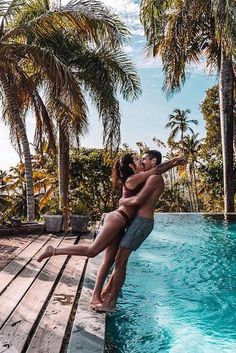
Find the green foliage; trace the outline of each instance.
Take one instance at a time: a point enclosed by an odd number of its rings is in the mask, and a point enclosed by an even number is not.
[[[206,95],[204,101],[200,106],[203,117],[205,121],[206,135],[204,142],[201,149],[201,154],[202,158],[208,161],[213,158],[222,158],[221,134],[220,123],[220,118],[219,95],[219,90],[218,85],[216,85],[206,91]]]
[[[170,1],[142,0],[141,5],[141,20],[147,40],[147,47],[153,56],[160,55],[163,63],[164,79],[163,88],[169,95],[179,91],[184,83],[189,72],[187,68],[190,63],[199,63],[204,55],[207,67],[219,68],[220,64],[220,52],[222,48],[232,57],[232,63],[235,58],[236,36],[235,1],[188,0],[178,1],[168,0]]]
[[[74,200],[70,205],[70,210],[72,214],[81,215],[87,215],[89,213],[89,209],[87,205],[83,203],[79,200]]]
[[[102,213],[110,211],[117,207],[118,200],[121,195],[121,190],[112,188],[111,179],[112,167],[115,160],[108,153],[103,150],[95,149],[88,149],[82,148],[80,149],[74,149],[71,154],[70,171],[71,180],[70,187],[70,202],[74,205],[81,203],[87,206],[88,211],[92,219],[98,219]]]
[[[156,210],[160,212],[188,212],[189,210],[189,202],[185,196],[184,198],[182,194],[181,196],[179,189],[179,185],[178,187],[176,184],[174,188],[169,188],[167,187],[161,197],[157,205],[157,206]]]
[[[223,200],[223,170],[222,151],[221,138],[220,117],[219,94],[218,85],[206,90],[206,95],[201,107],[204,121],[205,119],[206,136],[199,152],[199,159],[201,160],[201,164],[198,169],[198,172],[201,179],[200,192],[203,203],[203,206],[206,211],[216,212],[217,211],[223,211],[224,207]],[[234,174],[235,176],[236,166],[234,166]],[[234,184],[236,188],[236,182],[234,179]]]

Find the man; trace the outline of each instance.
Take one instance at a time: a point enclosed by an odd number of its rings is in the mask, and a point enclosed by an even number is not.
[[[94,309],[100,312],[111,312],[115,311],[115,305],[120,290],[125,282],[126,270],[128,259],[132,251],[136,251],[151,232],[153,228],[154,222],[153,216],[157,202],[164,190],[164,181],[161,175],[153,175],[149,177],[141,191],[137,195],[130,197],[120,199],[120,205],[135,206],[140,206],[133,221],[124,234],[120,242],[115,258],[115,266],[109,281],[102,293],[101,298],[103,299],[103,303],[97,305]],[[143,170],[146,171],[154,167],[161,162],[161,154],[157,151],[149,150],[142,157]],[[177,165],[182,165],[186,163],[185,159],[182,157],[176,158],[176,163],[172,164],[169,169]],[[111,251],[111,257],[114,256],[114,247]],[[110,265],[112,265],[112,261],[110,261]]]

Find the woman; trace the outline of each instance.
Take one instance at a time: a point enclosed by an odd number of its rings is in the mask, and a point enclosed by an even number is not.
[[[105,218],[104,223],[95,241],[90,246],[78,245],[74,245],[63,248],[55,248],[51,246],[47,247],[43,254],[39,255],[38,262],[40,262],[46,258],[56,255],[73,255],[91,257],[95,257],[112,243],[116,238],[119,239],[121,233],[127,226],[135,215],[136,207],[132,206],[121,206],[117,209],[107,214]],[[116,180],[120,181],[123,185],[123,197],[129,197],[138,193],[147,179],[151,175],[156,174],[156,168],[152,168],[151,170],[140,173],[142,170],[140,158],[131,153],[125,155],[116,162],[113,169],[113,181]]]

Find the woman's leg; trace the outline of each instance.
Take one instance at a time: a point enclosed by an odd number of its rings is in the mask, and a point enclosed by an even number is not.
[[[38,257],[38,262],[40,262],[44,259],[50,257],[54,255],[74,255],[81,256],[94,257],[106,248],[118,235],[125,225],[125,221],[122,215],[115,211],[113,211],[107,215],[105,219],[104,224],[94,242],[89,246],[78,245],[74,245],[64,248],[55,248],[51,246],[48,246],[42,255]]]
[[[119,246],[120,238],[123,233],[123,232],[115,239],[114,239],[112,243],[105,249],[102,264],[101,264],[97,274],[96,281],[92,298],[90,304],[92,307],[102,303],[101,297],[100,297],[103,286],[110,269],[112,266]]]

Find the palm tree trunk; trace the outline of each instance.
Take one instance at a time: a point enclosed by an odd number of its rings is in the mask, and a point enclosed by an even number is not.
[[[196,201],[194,192],[193,179],[192,166],[193,165],[189,164],[189,172],[190,182],[189,180],[190,191],[192,202],[193,213],[194,211],[195,213],[197,208],[196,204]]]
[[[13,99],[12,100],[11,90],[9,86],[7,76],[2,72],[0,72],[0,78],[5,95],[10,113],[17,127],[19,133],[24,155],[25,172],[26,188],[27,212],[27,220],[32,222],[35,218],[35,204],[33,190],[33,180],[32,171],[31,156],[28,138],[27,136],[26,129],[25,125],[21,117]]]
[[[194,207],[192,199],[190,184],[188,177],[187,176],[186,182],[189,196],[190,208],[190,212],[193,212],[194,211]]]
[[[59,187],[59,206],[62,211],[64,216],[63,219],[63,225],[64,231],[68,229],[69,202],[69,144],[68,137],[63,128],[61,122],[59,122],[59,141],[58,154],[59,152],[58,161],[58,165]]]
[[[233,173],[233,74],[232,61],[226,54],[222,48],[221,53],[221,59],[220,74],[219,87],[220,109],[221,132],[222,142],[223,167],[224,187],[224,208],[225,214],[234,211],[234,196]]]
[[[199,206],[199,202],[197,190],[196,175],[195,166],[193,161],[193,173],[194,185],[195,195],[197,208],[197,212],[199,212],[200,207]]]
[[[233,117],[233,144],[234,154],[236,157],[236,118],[234,115]]]

